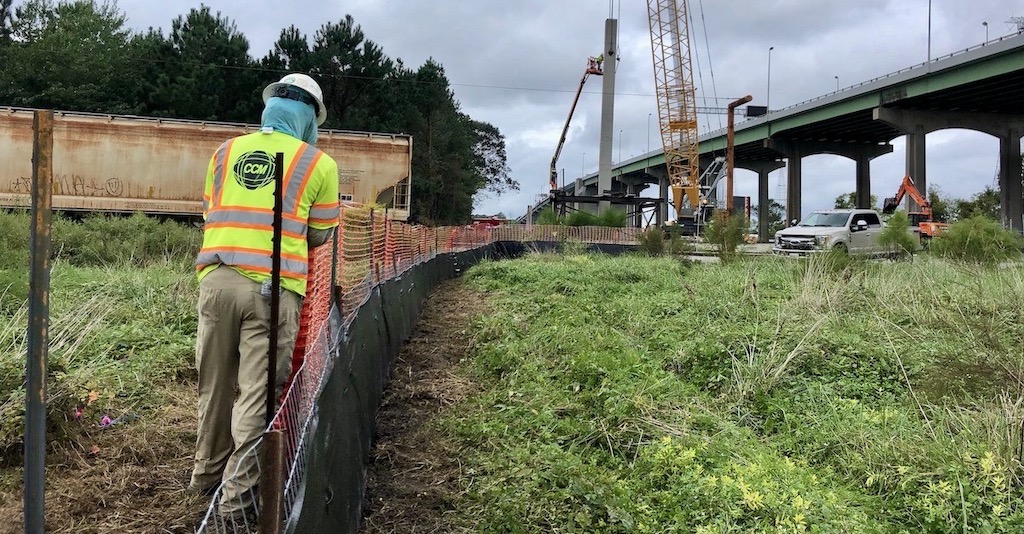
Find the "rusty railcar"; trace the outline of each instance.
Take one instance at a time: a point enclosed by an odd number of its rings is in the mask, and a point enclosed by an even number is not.
[[[83,212],[143,213],[192,217],[201,217],[203,181],[211,155],[225,139],[258,130],[256,125],[56,111],[53,131],[54,209]],[[380,204],[389,207],[391,216],[404,221],[409,215],[412,139],[409,135],[330,130],[320,130],[317,146],[335,159],[339,168],[339,190],[342,201]],[[32,171],[33,109],[0,107],[0,207],[25,207],[29,205]]]

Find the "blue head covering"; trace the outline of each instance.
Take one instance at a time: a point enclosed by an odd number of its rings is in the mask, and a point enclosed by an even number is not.
[[[287,134],[304,141],[311,145],[315,145],[317,138],[317,129],[316,116],[312,106],[295,100],[278,97],[272,97],[267,100],[261,119],[261,128],[269,128]]]

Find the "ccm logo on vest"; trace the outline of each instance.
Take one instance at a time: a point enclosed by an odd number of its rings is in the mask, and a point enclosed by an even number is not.
[[[274,177],[275,165],[274,158],[263,151],[252,151],[244,154],[236,161],[233,167],[233,173],[237,182],[248,190],[255,190],[263,187],[271,183]]]

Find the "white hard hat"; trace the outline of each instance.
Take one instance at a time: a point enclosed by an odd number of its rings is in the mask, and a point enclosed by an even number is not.
[[[317,125],[321,125],[327,120],[327,111],[323,101],[323,94],[321,88],[310,76],[299,73],[293,73],[285,76],[278,82],[271,83],[263,90],[262,97],[265,104],[273,95],[275,91],[281,87],[292,86],[300,89],[312,96],[316,103]]]

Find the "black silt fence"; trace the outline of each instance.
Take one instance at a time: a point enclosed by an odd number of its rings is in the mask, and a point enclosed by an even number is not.
[[[411,335],[427,298],[440,283],[456,277],[485,258],[502,259],[514,258],[529,250],[556,250],[559,244],[543,242],[525,244],[517,242],[497,242],[472,251],[444,254],[409,269],[398,278],[386,281],[374,289],[366,303],[361,306],[347,330],[339,338],[338,359],[317,404],[306,473],[296,510],[287,527],[288,532],[300,534],[356,534],[359,528],[365,493],[367,468],[375,430],[375,417],[393,364],[404,341]],[[631,248],[614,245],[590,245],[591,250],[617,255]]]

